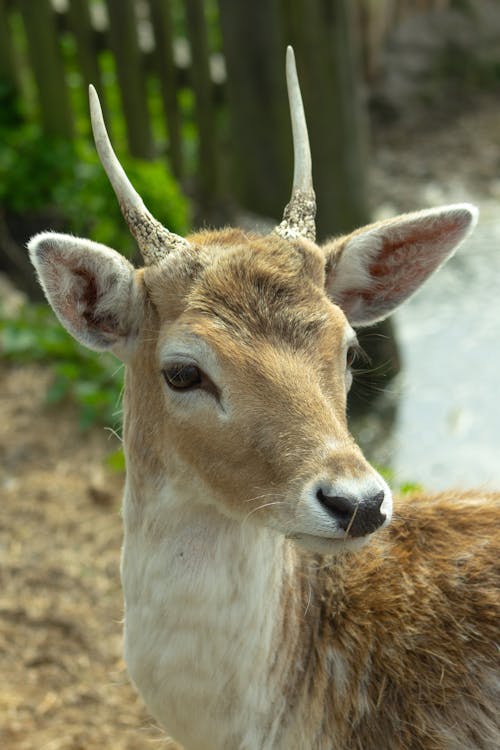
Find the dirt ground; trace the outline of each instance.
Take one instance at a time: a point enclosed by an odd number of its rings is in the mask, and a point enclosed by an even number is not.
[[[154,723],[129,684],[121,654],[122,599],[119,580],[121,525],[119,514],[122,477],[107,472],[103,466],[104,457],[117,448],[116,438],[101,428],[81,434],[76,415],[70,408],[48,408],[44,400],[51,373],[45,367],[0,365],[0,749],[5,750],[133,750],[174,747]],[[476,107],[430,132],[399,132],[396,125],[375,138],[371,191],[379,204],[385,202],[399,211],[431,203],[427,191],[444,188],[443,199],[448,199],[450,183],[463,183],[490,197],[500,195],[500,107],[497,101],[487,100],[479,113]],[[408,159],[408,143],[414,157]]]
[[[51,374],[39,366],[0,367],[0,372],[0,675],[0,747],[4,750],[141,750],[152,747],[171,748],[142,705],[128,681],[121,655],[122,599],[119,580],[121,525],[119,514],[122,477],[112,475],[101,467],[104,457],[118,446],[115,438],[99,427],[82,435],[77,426],[77,418],[70,408],[47,408],[44,395]]]

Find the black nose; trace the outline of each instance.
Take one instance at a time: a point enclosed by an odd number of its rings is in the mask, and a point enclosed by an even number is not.
[[[361,537],[373,532],[380,527],[387,516],[379,511],[384,499],[384,491],[379,491],[376,495],[358,500],[350,497],[326,495],[321,488],[316,491],[316,497],[321,505],[337,523],[341,529],[347,532],[349,537]]]

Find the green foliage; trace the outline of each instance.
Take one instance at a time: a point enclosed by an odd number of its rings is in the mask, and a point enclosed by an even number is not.
[[[38,125],[26,124],[20,127],[0,129],[0,205],[20,215],[49,209],[54,210],[65,224],[68,231],[77,235],[86,236],[115,248],[130,256],[133,252],[134,244],[121,215],[116,198],[90,141],[81,139],[73,144],[63,140],[44,136]],[[188,228],[188,205],[176,182],[161,161],[149,162],[128,157],[121,160],[135,187],[153,214],[170,229],[184,235]]]
[[[387,482],[394,490],[397,494],[402,495],[423,491],[422,485],[418,483],[408,481],[397,483],[394,471],[390,468],[377,466],[376,469]]]
[[[5,207],[19,214],[37,211],[49,204],[53,204],[55,186],[60,182],[67,183],[71,176],[72,148],[70,144],[56,139],[52,140],[44,137],[36,125],[25,125],[20,127],[0,130],[2,145],[0,152],[0,202]]]
[[[82,91],[80,73],[67,63],[70,68],[69,82],[75,113],[77,139],[73,143],[44,135],[39,124],[21,121],[18,103],[13,94],[0,86],[0,102],[4,105],[0,114],[0,205],[6,210],[29,219],[38,213],[53,215],[55,225],[76,235],[85,236],[115,248],[130,257],[134,252],[135,246],[121,214],[116,198],[97,156],[90,133],[87,100]],[[0,317],[0,353],[8,360],[21,364],[25,362],[47,362],[53,370],[53,379],[47,393],[47,402],[54,405],[68,399],[77,405],[82,429],[97,423],[115,427],[120,427],[121,367],[111,355],[97,355],[80,346],[65,331],[46,306],[25,305],[15,317]],[[189,205],[163,160],[151,162],[124,156],[125,126],[121,113],[111,56],[106,52],[102,59],[107,85],[106,100],[111,112],[114,139],[120,144],[120,160],[136,189],[155,217],[177,234],[186,234],[189,229]],[[107,459],[108,468],[119,472],[125,467],[121,448]],[[63,50],[68,59],[75,53],[67,43]]]
[[[121,473],[125,472],[126,465],[125,464],[125,458],[124,453],[121,447],[106,457],[105,463],[108,468],[115,473]]]
[[[79,345],[62,327],[48,307],[42,305],[24,305],[15,317],[0,317],[0,346],[4,357],[19,364],[33,362],[48,362],[53,369],[54,377],[47,393],[47,403],[56,404],[68,399],[77,404],[80,420],[80,426],[84,429],[96,423],[116,427],[121,423],[120,402],[122,383],[122,368],[112,355],[98,355]]]
[[[0,78],[0,129],[10,127],[17,127],[21,121],[21,107],[15,88],[6,80]]]

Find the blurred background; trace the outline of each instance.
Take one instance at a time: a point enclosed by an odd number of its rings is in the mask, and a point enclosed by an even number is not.
[[[318,205],[318,240],[351,230],[374,219],[449,202],[471,201],[481,206],[480,226],[457,254],[392,320],[360,334],[373,365],[358,373],[349,408],[351,428],[370,457],[398,490],[500,486],[500,400],[497,395],[500,352],[500,2],[494,0],[187,0],[0,0],[0,490],[3,516],[0,525],[0,668],[6,677],[0,685],[0,745],[9,750],[76,748],[142,748],[161,737],[129,687],[121,658],[118,565],[121,532],[118,512],[124,465],[120,444],[120,397],[123,371],[114,359],[82,350],[60,327],[44,303],[24,247],[31,235],[46,228],[92,237],[137,260],[135,248],[92,144],[87,99],[88,83],[97,87],[115,150],[135,186],[154,215],[174,232],[185,234],[196,227],[232,224],[268,231],[280,219],[291,190],[292,148],[284,70],[285,45],[294,45],[309,127]]]

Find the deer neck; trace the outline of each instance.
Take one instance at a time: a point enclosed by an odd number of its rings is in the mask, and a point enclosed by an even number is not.
[[[162,482],[148,482],[129,464],[124,506],[125,537],[122,561],[122,574],[125,599],[125,654],[130,673],[155,718],[190,748],[203,747],[209,735],[217,747],[265,747],[263,736],[271,737],[279,723],[280,711],[269,714],[270,699],[276,688],[272,670],[283,629],[283,590],[294,566],[291,548],[280,535],[249,520],[244,524],[223,516],[209,501],[207,489],[180,467]],[[193,722],[193,713],[207,718],[205,722]],[[235,716],[234,722],[228,722],[227,715]],[[243,710],[249,721],[241,720]]]

